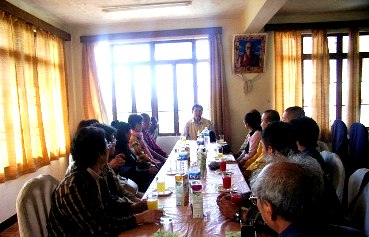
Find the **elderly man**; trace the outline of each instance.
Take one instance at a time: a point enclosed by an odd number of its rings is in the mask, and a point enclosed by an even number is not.
[[[251,181],[251,189],[253,194],[250,199],[258,208],[265,223],[282,237],[312,236],[316,237],[325,236],[364,236],[356,230],[346,227],[341,227],[327,224],[321,209],[321,198],[324,188],[323,173],[318,163],[312,159],[303,158],[298,160],[297,162],[292,160],[275,162],[268,165]]]
[[[202,117],[203,109],[202,105],[196,104],[192,107],[193,118],[186,123],[183,134],[181,134],[187,138],[187,139],[191,140],[195,140],[197,139],[197,135],[203,131],[206,127],[210,130],[214,130],[211,121],[206,119]]]

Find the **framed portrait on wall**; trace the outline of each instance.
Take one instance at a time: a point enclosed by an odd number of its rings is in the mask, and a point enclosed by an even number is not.
[[[233,45],[233,71],[235,74],[254,73],[260,73],[264,72],[265,55],[265,51],[267,34],[239,34],[234,36]]]

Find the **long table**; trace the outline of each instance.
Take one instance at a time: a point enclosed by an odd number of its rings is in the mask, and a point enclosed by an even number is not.
[[[166,188],[174,191],[170,196],[159,196],[159,207],[163,208],[166,216],[172,217],[173,223],[173,232],[177,233],[181,236],[225,236],[228,231],[240,231],[240,224],[226,218],[220,213],[216,203],[216,199],[219,194],[218,187],[222,185],[222,178],[219,172],[211,171],[207,165],[207,173],[205,178],[201,180],[203,187],[203,202],[204,218],[192,218],[192,213],[190,205],[186,206],[176,206],[175,182],[175,178],[173,174],[168,174],[170,170],[176,169],[176,159],[177,155],[175,151],[180,145],[181,141],[178,141],[172,151],[166,162],[156,176],[165,177],[166,184]],[[119,237],[132,236],[151,236],[156,232],[160,230],[160,224],[145,224],[121,233]],[[250,190],[237,164],[227,164],[227,169],[233,173],[232,178],[232,184],[236,187],[237,191],[242,193]],[[191,163],[197,161],[197,145],[195,141],[186,141],[190,146],[190,151]],[[215,144],[210,144],[208,151],[207,162],[215,160]],[[144,198],[156,188],[155,178],[145,194]],[[233,158],[232,154],[224,156],[232,156],[226,158]]]

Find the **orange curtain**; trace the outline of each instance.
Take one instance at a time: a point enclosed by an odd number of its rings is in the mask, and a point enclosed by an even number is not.
[[[281,115],[285,108],[292,106],[302,106],[302,74],[301,69],[302,65],[301,52],[301,33],[296,31],[290,32],[275,32],[274,36],[275,54],[275,108]]]
[[[329,60],[328,41],[325,30],[313,30],[312,34],[313,44],[312,61],[313,67],[313,71],[312,98],[312,117],[318,124],[320,128],[320,132],[321,140],[325,142],[330,142],[330,133],[329,110]]]
[[[347,94],[347,101],[344,102],[347,106],[347,110],[343,110],[343,115],[343,119],[349,127],[352,123],[360,121],[360,106],[361,102],[360,100],[361,96],[360,85],[360,68],[359,45],[359,33],[357,29],[349,29],[349,40],[348,63],[348,91],[342,92]]]
[[[226,140],[231,144],[231,134],[229,121],[230,121],[227,90],[225,75],[224,67],[223,48],[221,40],[221,34],[209,34],[210,49],[211,55],[210,54],[211,80],[211,119],[213,123],[216,134],[224,134]]]
[[[0,65],[1,69],[0,94],[0,137],[0,182],[15,178],[22,174],[35,171],[39,167],[50,163],[50,160],[67,156],[69,150],[68,113],[65,81],[63,41],[57,37],[39,30],[35,34],[34,27],[0,10],[1,17],[0,22]]]
[[[83,43],[82,47],[82,77],[83,93],[83,97],[84,111],[85,119],[96,119],[101,122],[105,123],[109,123],[105,107],[102,96],[98,78],[94,51],[95,47],[95,43]]]

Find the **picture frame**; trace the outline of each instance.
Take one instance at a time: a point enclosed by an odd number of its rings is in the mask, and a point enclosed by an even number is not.
[[[267,34],[238,34],[234,35],[233,46],[233,58],[232,56],[233,71],[235,74],[254,73],[263,73],[265,65],[265,56],[266,46]]]

